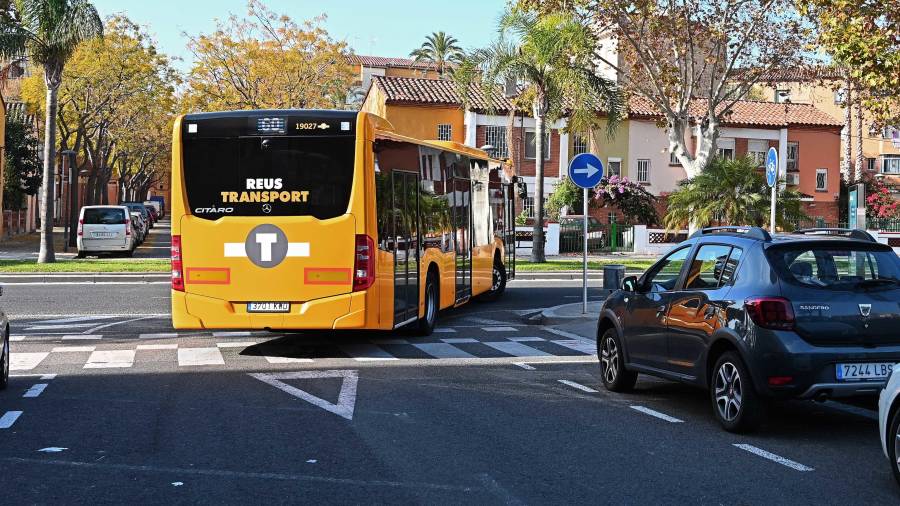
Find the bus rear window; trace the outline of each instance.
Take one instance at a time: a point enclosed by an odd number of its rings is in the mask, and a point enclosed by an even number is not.
[[[186,195],[192,214],[205,219],[217,219],[224,216],[311,216],[321,219],[333,218],[347,213],[353,178],[355,145],[354,136],[341,137],[201,138],[185,139],[183,151],[183,171]]]
[[[84,211],[83,224],[88,225],[112,225],[125,224],[126,219],[124,210],[115,208],[86,208]]]

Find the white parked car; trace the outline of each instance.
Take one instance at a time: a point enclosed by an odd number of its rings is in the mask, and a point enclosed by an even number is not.
[[[148,207],[152,207],[155,209],[157,216],[161,218],[162,216],[162,211],[161,204],[155,201],[151,201],[147,200],[149,201],[144,201],[143,204]]]
[[[124,206],[86,206],[81,209],[79,219],[77,234],[77,256],[80,258],[92,253],[122,253],[130,257],[136,245],[136,238],[132,226],[131,216],[128,208]]]
[[[879,397],[879,429],[883,450],[891,464],[893,475],[900,485],[900,364],[895,364],[886,384]]]

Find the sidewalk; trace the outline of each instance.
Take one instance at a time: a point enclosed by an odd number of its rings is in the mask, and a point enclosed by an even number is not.
[[[583,302],[564,304],[549,308],[535,314],[525,315],[527,323],[547,327],[550,332],[557,333],[562,336],[592,341],[596,341],[597,322],[602,301],[598,300],[588,301],[587,312],[583,313]],[[603,291],[602,296],[608,295],[609,291]]]

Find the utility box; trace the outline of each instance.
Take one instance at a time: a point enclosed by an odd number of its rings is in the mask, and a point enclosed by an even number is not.
[[[609,290],[616,290],[621,288],[625,275],[626,269],[624,265],[618,264],[610,264],[603,267],[603,288]]]

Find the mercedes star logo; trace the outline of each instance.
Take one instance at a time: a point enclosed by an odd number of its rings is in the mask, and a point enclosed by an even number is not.
[[[271,213],[272,209],[272,208],[271,204],[265,203],[267,204],[263,204],[262,208],[263,212],[267,214]]]
[[[858,306],[860,312],[863,317],[867,317],[870,315],[871,309],[871,304],[859,304]]]

